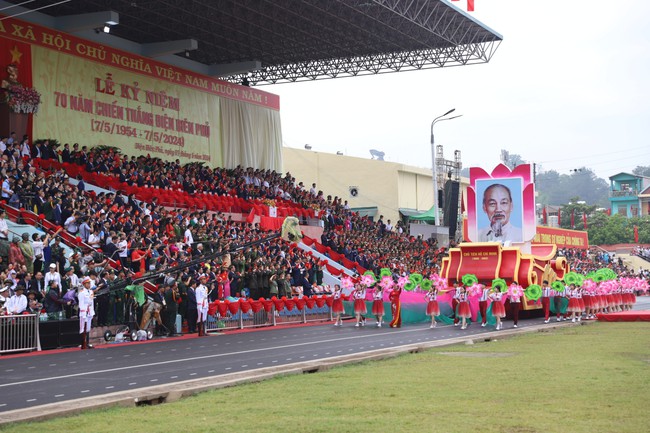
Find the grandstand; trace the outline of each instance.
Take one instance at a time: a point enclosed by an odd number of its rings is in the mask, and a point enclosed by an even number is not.
[[[265,84],[346,77],[489,62],[501,41],[501,36],[444,0],[396,1],[222,1],[217,10],[211,1],[35,1],[24,5],[19,1],[0,2],[2,12],[0,48],[9,75],[3,83],[6,100],[0,118],[3,153],[2,169],[8,186],[3,188],[4,208],[11,219],[55,237],[80,254],[76,256],[46,244],[39,265],[44,272],[53,262],[61,275],[77,275],[64,281],[70,291],[79,277],[89,274],[98,285],[111,280],[144,277],[149,294],[169,284],[180,288],[179,312],[186,316],[188,282],[204,273],[210,277],[212,300],[234,297],[264,298],[324,293],[344,275],[355,277],[367,270],[391,269],[395,274],[434,272],[445,249],[349,211],[341,199],[312,193],[289,175],[283,175],[280,106],[278,97],[257,88]],[[127,320],[119,291],[97,301],[97,324],[108,325]],[[285,216],[297,216],[307,239],[299,247],[277,239],[266,240],[266,231],[277,231]],[[14,263],[2,270],[15,288],[38,271],[23,263]],[[73,318],[73,308],[51,308]],[[40,97],[21,90],[34,88]]]

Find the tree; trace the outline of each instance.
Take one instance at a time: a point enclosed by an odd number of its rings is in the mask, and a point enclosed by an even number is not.
[[[597,206],[593,205],[588,205],[581,201],[579,197],[573,197],[570,202],[571,203],[562,206],[561,226],[562,228],[583,230],[584,226],[583,215],[587,215],[587,224],[589,227],[589,221],[590,217],[596,210]],[[574,219],[573,225],[571,224],[572,214]]]
[[[521,156],[521,155],[509,153],[507,150],[501,149],[501,158],[504,164],[512,170],[519,165],[526,163]]]
[[[650,216],[627,218],[621,215],[615,215],[609,216],[603,212],[596,212],[588,217],[588,227],[589,241],[591,245],[609,245],[621,243],[634,243],[634,226],[638,227],[639,235],[639,243],[650,243]]]
[[[598,178],[592,170],[586,168],[582,168],[569,175],[565,174],[560,174],[554,170],[547,171],[538,173],[536,177],[536,190],[538,193],[538,202],[542,204],[549,204],[556,205],[569,202],[572,197],[578,196],[588,204],[598,207],[608,207],[608,192],[609,188],[607,183],[603,178]]]
[[[638,166],[631,172],[634,174],[639,176],[643,176],[650,177],[650,166]]]

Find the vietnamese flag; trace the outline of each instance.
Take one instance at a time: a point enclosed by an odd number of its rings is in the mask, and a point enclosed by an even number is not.
[[[547,225],[547,210],[545,205],[542,212],[542,215],[543,225]]]
[[[634,227],[634,243],[639,243],[639,234],[638,227],[636,224]]]
[[[32,64],[31,45],[26,43],[16,41],[0,37],[0,78],[2,81],[2,87],[14,84],[19,84],[27,88],[33,87],[32,80]],[[33,115],[28,115],[27,126],[25,133],[31,137],[32,133],[32,123]],[[4,101],[5,90],[1,89],[2,94],[0,99]],[[12,70],[13,78],[9,75],[10,65],[12,65]],[[7,134],[12,131],[3,131]],[[22,131],[16,131],[17,133],[22,134]],[[21,135],[18,139],[22,139]]]
[[[558,210],[557,214],[558,220],[558,226],[561,226],[561,210],[559,207]]]
[[[252,207],[246,219],[246,222],[250,224],[253,223],[255,215],[255,209],[253,208]]]
[[[467,0],[467,11],[471,11],[470,12],[474,11],[474,0]]]

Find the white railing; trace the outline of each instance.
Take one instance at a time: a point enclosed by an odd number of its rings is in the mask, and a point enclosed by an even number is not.
[[[25,315],[18,315],[0,316],[0,354],[10,353],[24,351],[41,350],[39,331],[39,314],[27,314]]]

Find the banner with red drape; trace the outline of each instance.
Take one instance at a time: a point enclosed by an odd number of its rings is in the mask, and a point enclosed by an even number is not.
[[[0,100],[4,103],[7,99],[7,94],[6,89],[13,85],[19,85],[25,88],[32,88],[33,84],[32,77],[32,62],[31,45],[26,43],[18,42],[10,39],[0,38],[0,67],[2,70],[0,74],[2,85]],[[22,134],[28,134],[33,142],[32,131],[32,123],[33,115],[27,115],[26,131],[16,131],[18,140],[22,139]],[[8,134],[13,131],[3,131],[2,134]]]

